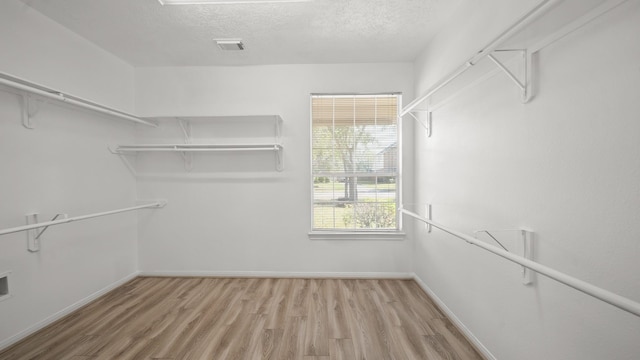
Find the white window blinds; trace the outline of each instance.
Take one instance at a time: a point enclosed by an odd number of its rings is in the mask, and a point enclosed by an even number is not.
[[[398,230],[398,222],[396,210],[399,179],[398,95],[392,94],[382,95],[315,95],[311,97],[312,134],[313,230],[350,230],[355,231],[378,230]]]

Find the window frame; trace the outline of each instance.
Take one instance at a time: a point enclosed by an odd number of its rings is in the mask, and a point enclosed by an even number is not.
[[[404,240],[406,234],[403,231],[402,214],[396,209],[396,229],[342,229],[338,228],[328,229],[314,229],[314,180],[313,157],[313,98],[321,96],[331,97],[376,96],[395,96],[397,104],[396,140],[397,144],[396,196],[395,201],[396,208],[401,205],[403,183],[402,160],[403,152],[402,119],[400,115],[402,100],[402,92],[381,92],[377,93],[311,93],[309,97],[309,168],[310,207],[309,209],[310,221],[310,230],[308,234],[310,240]]]

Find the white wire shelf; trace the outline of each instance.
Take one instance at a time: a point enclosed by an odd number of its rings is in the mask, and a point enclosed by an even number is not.
[[[280,144],[274,143],[272,144],[150,144],[120,145],[113,151],[118,153],[129,152],[198,152],[221,151],[279,151],[283,150],[283,146]]]
[[[134,175],[138,176],[133,166],[125,158],[129,155],[143,152],[154,153],[166,153],[175,152],[179,153],[183,156],[187,169],[191,169],[192,157],[193,153],[222,152],[275,152],[275,158],[276,170],[280,172],[284,170],[284,165],[283,146],[279,143],[264,143],[262,144],[145,144],[121,145],[113,149],[109,149],[112,153],[120,155]]]

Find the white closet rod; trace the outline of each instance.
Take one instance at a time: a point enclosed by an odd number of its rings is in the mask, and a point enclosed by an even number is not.
[[[92,102],[81,98],[66,94],[25,80],[2,73],[0,73],[0,84],[31,93],[48,98],[67,103],[92,110],[123,119],[153,127],[157,127],[157,124],[148,121],[138,117],[113,109]]]
[[[17,227],[0,230],[0,235],[2,235],[34,229],[67,223],[82,220],[125,212],[147,208],[160,208],[165,206],[167,202],[159,201],[154,203],[126,208],[103,212],[67,218],[51,221],[33,224]]]
[[[536,272],[605,302],[640,317],[640,303],[611,292],[584,281],[571,276],[554,269],[506,251],[500,248],[485,243],[477,239],[434,222],[418,215],[410,211],[400,208],[399,210],[403,213],[428,224],[465,241],[470,244],[475,245],[494,254],[530,269]]]
[[[490,54],[507,39],[535,20],[539,16],[545,12],[556,3],[561,0],[543,0],[536,6],[495,38],[481,50],[469,59],[460,67],[442,79],[433,86],[424,94],[410,103],[402,109],[400,116],[403,116],[410,112],[428,98],[462,74],[471,67],[477,64],[483,58]]]

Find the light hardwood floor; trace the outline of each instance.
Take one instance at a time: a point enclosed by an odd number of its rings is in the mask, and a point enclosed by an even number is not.
[[[208,359],[341,360],[364,359],[483,359],[417,285],[411,280],[269,279],[195,278],[140,278],[135,279],[0,353],[0,360],[15,359],[75,359]]]

